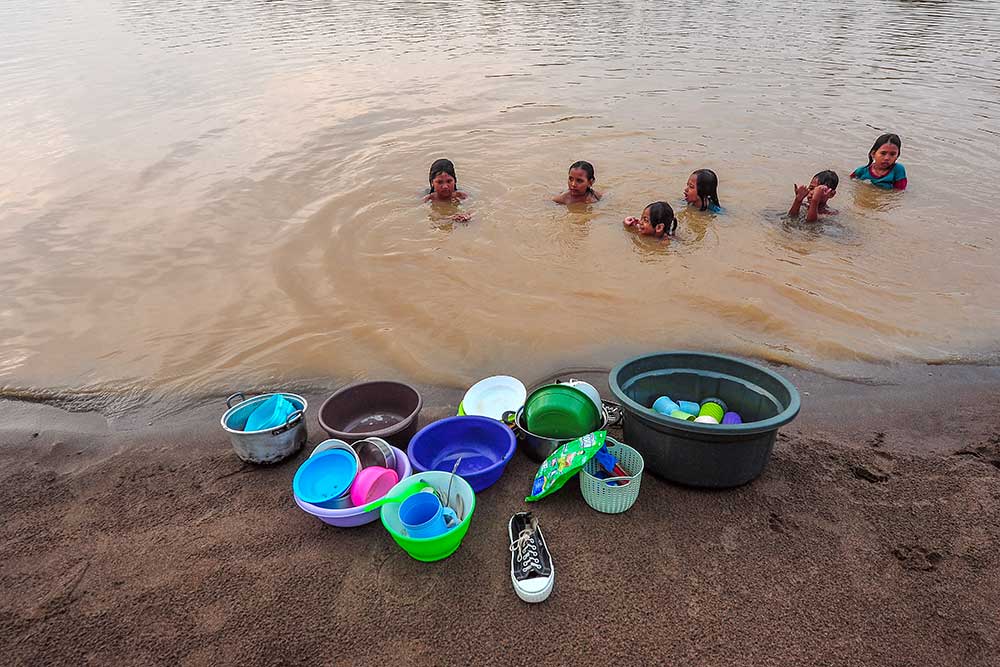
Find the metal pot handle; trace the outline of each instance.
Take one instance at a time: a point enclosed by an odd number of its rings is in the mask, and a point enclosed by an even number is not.
[[[621,405],[615,402],[607,400],[602,400],[602,405],[603,405],[608,417],[608,422],[607,426],[617,426],[623,422],[624,412]]]
[[[514,431],[515,436],[518,441],[524,441],[526,437],[522,429],[517,426],[516,421],[516,411],[506,411],[502,414],[501,421]]]
[[[226,400],[227,409],[228,408],[232,409],[233,405],[232,400],[238,397],[240,401],[237,401],[237,404],[246,400],[244,394],[238,391],[229,396]]]
[[[271,432],[271,435],[278,435],[290,429],[295,423],[301,419],[304,414],[302,410],[296,410],[288,415],[284,424]]]

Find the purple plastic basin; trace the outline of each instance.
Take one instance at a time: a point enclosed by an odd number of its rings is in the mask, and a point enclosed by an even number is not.
[[[474,491],[479,492],[495,483],[502,474],[506,465],[513,455],[516,447],[516,438],[512,430],[502,422],[490,418],[478,416],[455,416],[431,423],[418,432],[410,442],[407,452],[415,471],[422,472],[433,470],[451,472],[460,457],[461,461],[456,472],[470,484]]]
[[[363,512],[357,507],[353,507],[341,509],[331,509],[322,507],[303,501],[293,492],[295,502],[303,511],[316,517],[328,524],[345,528],[355,527],[376,521],[380,516],[381,508],[377,508],[368,512]],[[406,454],[400,449],[393,447],[396,458],[395,470],[401,480],[410,476],[412,472],[411,464]]]

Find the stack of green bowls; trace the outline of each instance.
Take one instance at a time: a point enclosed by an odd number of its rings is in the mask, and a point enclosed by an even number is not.
[[[547,438],[562,439],[581,437],[595,430],[601,424],[601,414],[594,402],[585,392],[566,384],[552,384],[538,388],[527,398],[524,409],[526,424],[531,433]]]

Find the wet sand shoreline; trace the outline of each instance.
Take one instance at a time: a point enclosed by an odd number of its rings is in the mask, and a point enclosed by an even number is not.
[[[529,607],[516,598],[509,582],[506,521],[522,503],[537,465],[518,452],[498,484],[482,493],[469,535],[455,556],[436,564],[417,564],[399,550],[378,523],[352,530],[330,528],[299,511],[291,500],[290,479],[309,447],[284,464],[261,468],[240,464],[219,425],[223,396],[180,415],[161,417],[143,411],[110,421],[96,413],[71,413],[41,404],[1,402],[5,419],[0,431],[0,510],[5,518],[0,541],[0,652],[13,664],[383,664],[390,660],[421,664],[562,664],[584,660],[707,665],[991,665],[1000,657],[995,611],[1000,604],[1000,404],[1000,367],[909,366],[894,368],[867,382],[847,382],[785,367],[777,368],[803,392],[803,413],[782,432],[764,476],[747,486],[719,493],[685,489],[646,475],[636,507],[623,516],[601,516],[585,505],[575,482],[532,508],[540,518],[557,567],[555,592],[546,604]],[[421,424],[453,414],[462,390],[425,387]],[[315,417],[324,394],[308,394],[310,446],[324,438]],[[606,398],[606,374],[573,374],[598,383]]]

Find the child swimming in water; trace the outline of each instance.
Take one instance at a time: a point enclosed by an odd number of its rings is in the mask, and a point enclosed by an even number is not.
[[[457,179],[454,165],[449,159],[438,159],[431,164],[429,175],[429,190],[423,201],[444,201],[457,202],[467,198],[467,194],[457,189]]]
[[[789,217],[798,217],[803,200],[808,200],[806,222],[815,222],[820,215],[834,215],[838,212],[827,207],[827,202],[836,195],[836,189],[839,183],[839,176],[833,170],[825,170],[816,174],[812,179],[809,185],[794,184],[795,198],[788,212]]]
[[[467,198],[467,194],[457,189],[457,180],[454,165],[450,160],[442,158],[434,161],[431,165],[429,175],[429,193],[423,198],[423,202],[448,203],[456,204]],[[455,222],[468,222],[472,216],[472,212],[459,212],[448,217]]]
[[[595,172],[592,164],[585,161],[577,161],[570,166],[568,174],[568,190],[552,199],[556,203],[563,204],[586,203],[593,203],[601,199],[602,194],[592,188],[595,181]]]
[[[650,204],[643,210],[640,218],[630,217],[623,220],[623,226],[627,229],[633,229],[641,235],[646,236],[653,236],[660,239],[673,235],[677,225],[677,221],[672,207],[666,202],[659,201]]]
[[[717,190],[718,186],[718,178],[714,171],[707,169],[700,169],[695,171],[690,175],[683,192],[685,201],[690,205],[697,205],[700,211],[708,211],[719,214],[722,210]]]
[[[850,178],[865,181],[870,181],[873,185],[885,189],[891,189],[906,190],[907,180],[905,168],[897,160],[901,152],[901,141],[898,135],[890,133],[886,133],[877,138],[869,152],[867,165],[859,167],[851,174]]]

